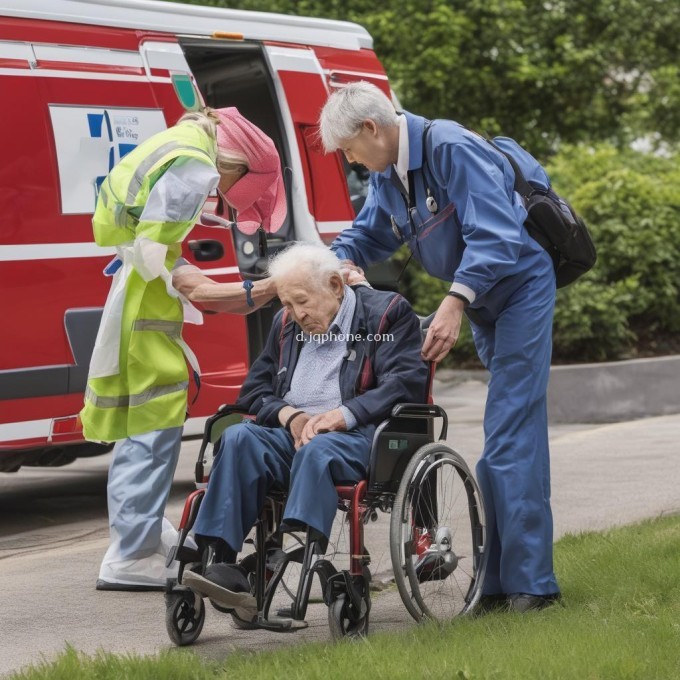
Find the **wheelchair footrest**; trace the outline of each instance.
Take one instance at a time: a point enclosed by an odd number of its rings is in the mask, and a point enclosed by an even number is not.
[[[303,620],[297,620],[290,618],[283,618],[276,616],[265,619],[260,617],[259,616],[255,625],[259,628],[275,632],[292,632],[303,629],[308,627],[308,623]]]

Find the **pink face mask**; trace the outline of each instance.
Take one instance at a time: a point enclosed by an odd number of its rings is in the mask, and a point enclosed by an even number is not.
[[[231,107],[215,110],[221,122],[217,127],[217,139],[218,147],[225,150],[239,153],[247,159],[249,168],[247,174],[242,177],[224,194],[224,198],[238,213],[237,222],[239,229],[248,234],[254,233],[261,224],[267,232],[275,232],[282,226],[287,214],[285,190],[281,173],[280,159],[272,140],[258,128],[240,114],[236,108]]]

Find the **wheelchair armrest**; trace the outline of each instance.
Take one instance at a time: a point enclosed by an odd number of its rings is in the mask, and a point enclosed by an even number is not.
[[[392,417],[411,418],[424,418],[429,419],[441,417],[443,421],[442,428],[439,438],[440,441],[446,440],[448,428],[448,417],[444,409],[438,405],[432,404],[401,403],[394,406],[391,415]]]
[[[215,415],[227,415],[233,413],[237,413],[247,415],[248,413],[248,409],[244,407],[237,404],[222,404]],[[211,417],[214,418],[215,416]]]
[[[245,408],[236,404],[224,404],[219,407],[217,412],[206,420],[203,437],[199,451],[195,472],[197,481],[202,481],[203,473],[203,463],[206,449],[212,441],[212,429],[215,423],[226,416],[236,414],[248,415],[248,410]]]

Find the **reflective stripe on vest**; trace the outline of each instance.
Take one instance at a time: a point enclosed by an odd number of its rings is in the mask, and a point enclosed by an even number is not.
[[[178,150],[201,153],[207,157],[212,162],[210,155],[203,150],[197,147],[187,146],[183,146],[173,140],[164,144],[148,155],[143,159],[137,167],[129,184],[127,194],[127,204],[132,206],[146,176],[156,164],[165,156]]]
[[[178,392],[186,391],[188,388],[188,381],[183,381],[173,384],[153,387],[141,393],[133,395],[125,395],[116,397],[100,396],[95,393],[89,385],[86,387],[85,398],[92,403],[95,407],[105,409],[112,408],[135,407],[142,405],[159,397]]]
[[[194,353],[183,339],[181,333],[184,322],[154,319],[140,319],[134,322],[133,331],[152,331],[164,333],[182,349],[186,359],[192,367],[196,384],[200,392],[200,367],[197,359]],[[194,402],[198,396],[197,392]]]
[[[134,240],[142,213],[157,179],[169,165],[178,159],[196,159],[215,169],[217,148],[215,140],[198,126],[187,123],[174,126],[150,138],[122,158],[109,174],[101,185],[93,219],[95,241],[101,246],[116,246]],[[173,240],[181,241],[193,225],[193,218],[173,223]],[[151,231],[160,229],[162,223],[152,221],[144,228]],[[177,234],[174,239],[175,230],[179,230]]]
[[[135,321],[133,329],[136,331],[153,331],[165,333],[171,337],[177,337],[180,335],[184,322],[153,319],[140,319]]]

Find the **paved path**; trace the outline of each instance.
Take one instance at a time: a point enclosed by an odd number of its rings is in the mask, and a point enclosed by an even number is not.
[[[56,469],[25,469],[14,475],[0,474],[0,579],[4,596],[2,606],[4,622],[0,648],[0,674],[6,674],[44,656],[52,659],[68,642],[88,654],[100,648],[116,652],[152,653],[171,647],[164,628],[164,605],[161,593],[101,593],[93,590],[99,563],[107,545],[105,485],[108,456]],[[553,498],[556,537],[568,532],[598,529],[680,511],[680,416],[669,416],[603,426],[583,425],[556,426],[551,430]],[[308,614],[309,628],[294,635],[232,629],[229,619],[209,608],[204,631],[193,649],[206,658],[221,658],[233,648],[270,649],[309,640],[329,640],[325,606],[312,604]],[[436,401],[446,408],[450,419],[449,444],[463,454],[472,467],[481,451],[483,437],[481,423],[486,387],[482,382],[469,382],[458,385],[436,384]],[[394,590],[377,594],[371,614],[371,630],[378,631],[413,625]],[[177,522],[184,499],[190,490],[197,442],[186,442],[167,515]],[[387,518],[370,525],[367,542],[374,561],[372,568],[380,574],[390,567],[387,552]]]

